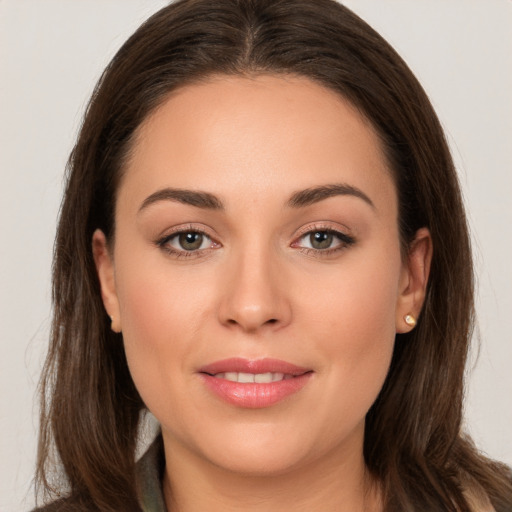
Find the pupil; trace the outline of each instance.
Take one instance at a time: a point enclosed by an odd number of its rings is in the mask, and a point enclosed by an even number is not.
[[[184,233],[179,235],[179,242],[181,247],[186,250],[190,251],[194,250],[199,249],[203,241],[203,235],[200,233]]]
[[[316,232],[310,236],[311,246],[316,249],[324,249],[329,248],[332,244],[333,238],[333,234],[328,232]]]

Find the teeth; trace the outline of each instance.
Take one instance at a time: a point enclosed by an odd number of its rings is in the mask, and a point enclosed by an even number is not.
[[[214,377],[228,380],[233,382],[244,383],[267,383],[290,379],[294,377],[291,375],[280,373],[270,373],[272,372],[256,374],[241,372],[225,372],[225,373],[217,373]]]
[[[268,373],[259,374],[255,374],[254,377],[254,382],[259,383],[267,383],[272,382],[272,373],[268,372]]]
[[[239,372],[238,375],[238,382],[243,383],[251,383],[255,381],[255,376],[254,374]]]

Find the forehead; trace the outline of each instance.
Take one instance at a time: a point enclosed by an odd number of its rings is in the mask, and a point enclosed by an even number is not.
[[[232,77],[220,76],[204,82],[183,87],[174,92],[139,126],[119,194],[130,201],[164,187],[207,190],[221,197],[248,195],[252,197],[274,196],[327,183],[347,182],[381,198],[383,203],[395,200],[394,186],[378,137],[370,123],[342,96],[306,78],[287,76]]]

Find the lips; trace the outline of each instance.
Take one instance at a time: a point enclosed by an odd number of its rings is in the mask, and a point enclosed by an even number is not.
[[[307,383],[313,374],[312,370],[294,365],[284,361],[273,359],[247,360],[240,358],[233,358],[215,362],[200,368],[199,374],[207,387],[221,399],[235,406],[246,408],[260,408],[269,407],[300,391]]]

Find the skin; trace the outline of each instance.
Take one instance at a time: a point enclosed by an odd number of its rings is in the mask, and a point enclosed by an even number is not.
[[[432,249],[428,230],[419,230],[405,260],[401,258],[395,187],[378,139],[370,124],[344,98],[304,78],[260,76],[251,78],[219,77],[175,91],[140,127],[117,195],[115,244],[109,247],[101,230],[94,233],[93,250],[106,308],[115,331],[122,331],[130,371],[143,400],[161,423],[167,463],[163,489],[170,510],[314,510],[335,511],[380,510],[378,490],[365,473],[363,445],[365,415],[380,391],[389,367],[396,333],[410,330],[403,316],[419,314],[424,298]],[[232,357],[280,359],[313,370],[306,387],[271,407],[250,410],[226,403],[206,388],[197,371],[202,365]],[[171,199],[161,199],[141,208],[148,197],[166,187],[208,192],[223,202],[223,209],[202,208]],[[288,204],[295,192],[331,184],[344,184],[363,192],[372,204],[354,194],[335,195],[297,208]],[[158,241],[176,231],[202,231],[208,236],[199,250],[185,252],[176,236],[166,243],[180,254],[169,253]],[[309,232],[332,230],[352,237],[350,245],[334,236],[330,249],[312,247]]]

